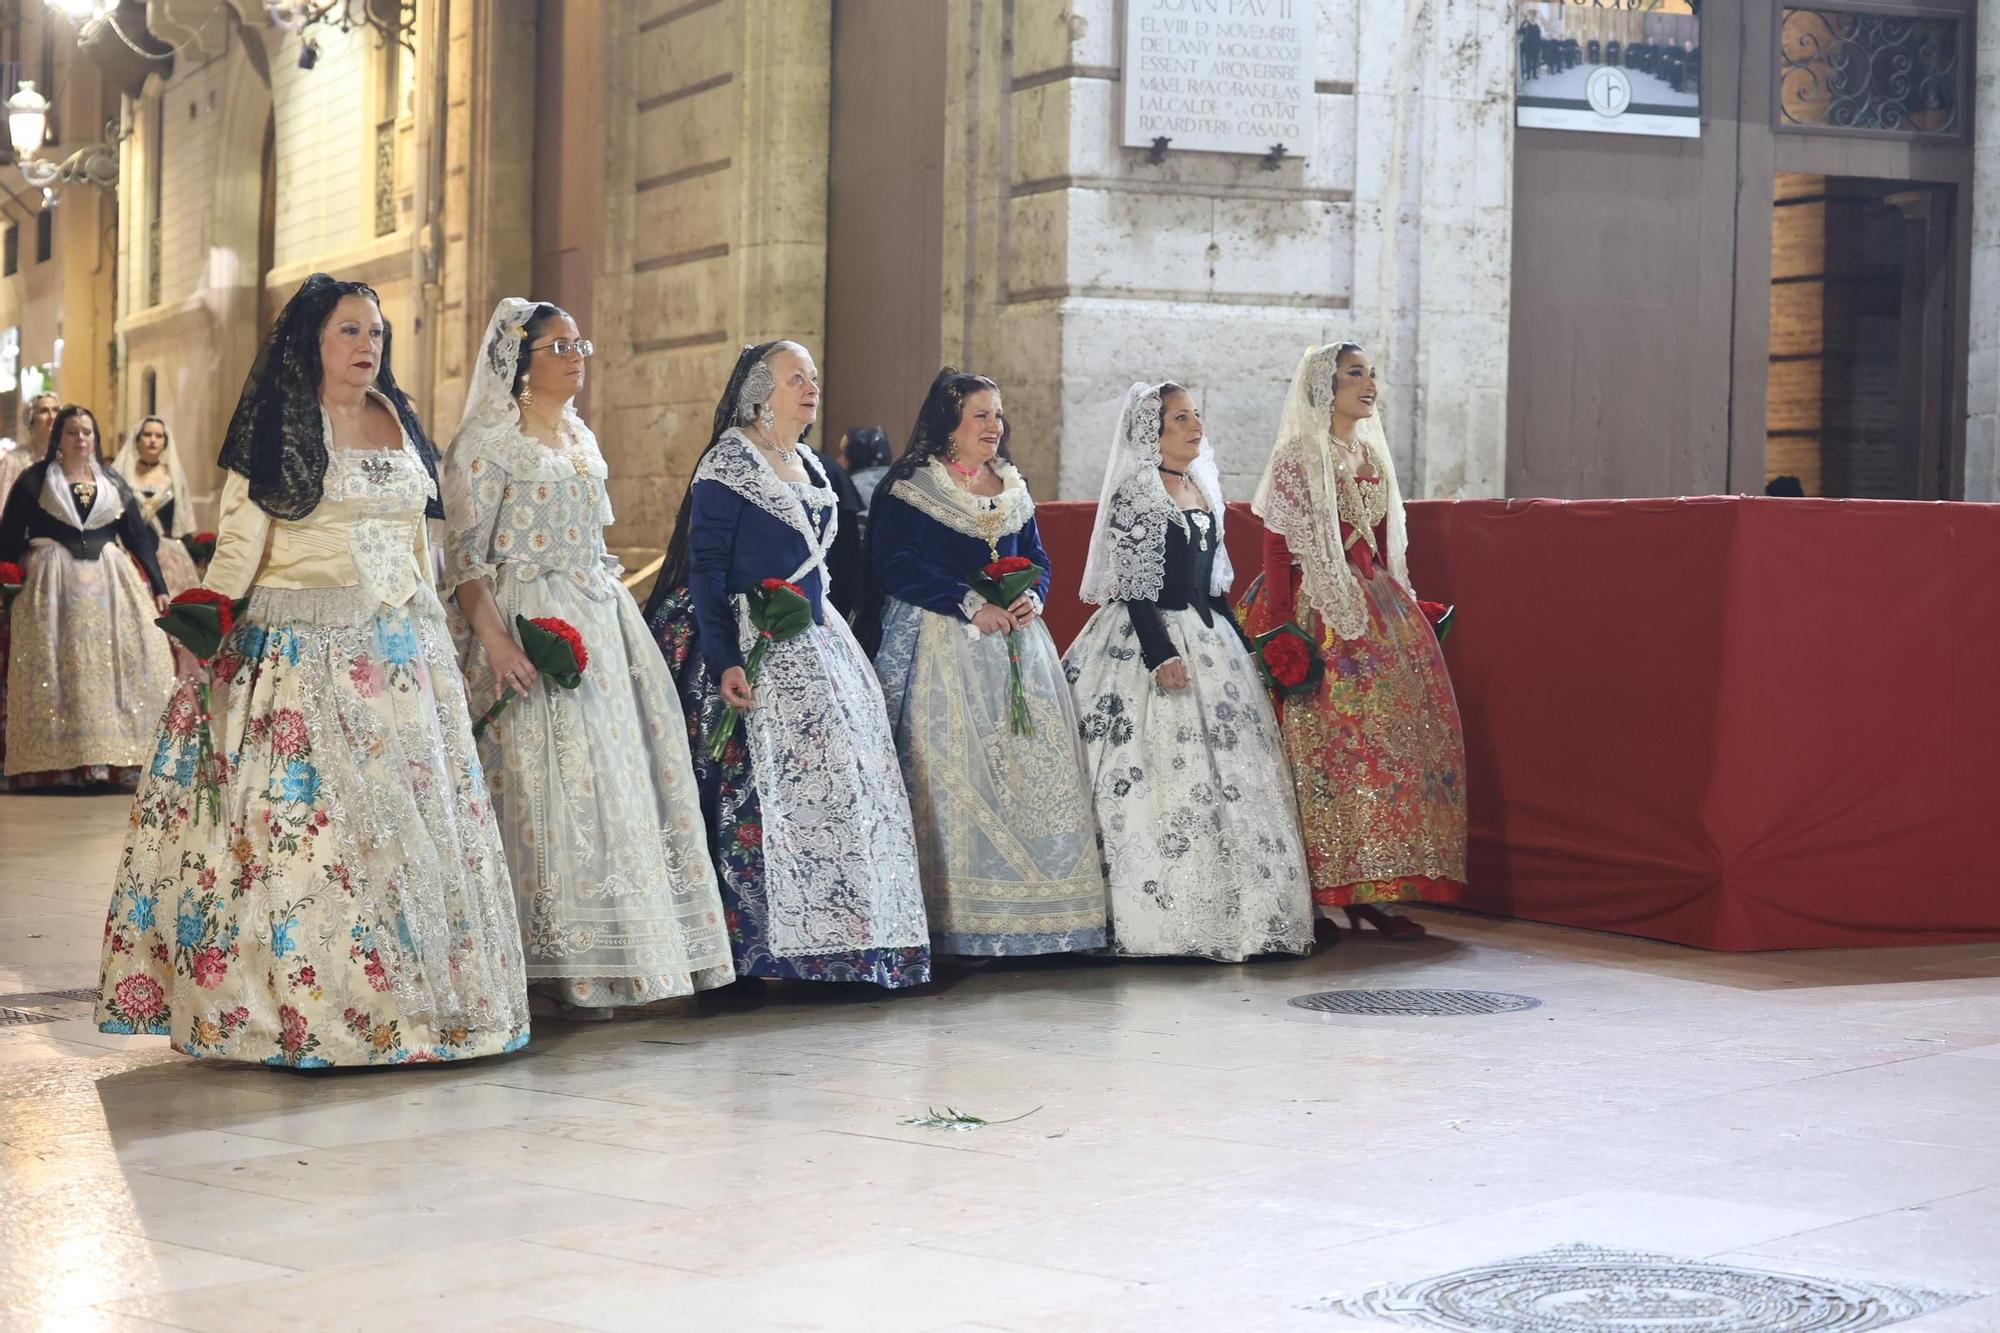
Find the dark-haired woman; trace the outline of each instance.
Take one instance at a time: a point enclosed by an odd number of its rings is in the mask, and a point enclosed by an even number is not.
[[[871,510],[869,550],[883,600],[876,666],[888,702],[915,817],[934,950],[964,955],[1015,956],[1098,949],[1106,942],[1106,896],[1076,715],[1058,652],[1040,617],[1050,571],[1025,479],[999,452],[1005,433],[1002,397],[995,381],[946,368],[935,380],[920,410],[908,447],[877,491]],[[1029,561],[1039,573],[1035,585],[1007,606],[992,604],[973,586],[984,566],[1013,556]],[[1025,698],[1025,721],[1016,718],[1013,683],[1017,671]]]
[[[1312,689],[1281,704],[1281,731],[1291,764],[1317,909],[1324,920],[1341,910],[1357,931],[1366,923],[1393,939],[1422,936],[1424,926],[1387,908],[1397,902],[1455,902],[1466,884],[1465,755],[1459,716],[1440,642],[1409,587],[1406,514],[1378,411],[1379,385],[1372,357],[1358,344],[1343,342],[1307,348],[1295,373],[1273,450],[1252,507],[1265,524],[1264,571],[1247,592],[1240,611],[1253,635],[1295,624],[1324,656],[1324,673]]]
[[[446,585],[456,590],[454,629],[474,706],[483,707],[511,687],[519,696],[484,733],[479,744],[505,846],[523,930],[528,978],[575,1018],[607,1019],[615,1006],[643,1004],[733,982],[731,956],[688,753],[686,725],[669,676],[602,535],[612,519],[603,454],[574,406],[593,348],[569,314],[550,304],[506,297],[496,309],[480,345],[462,422],[444,461]],[[589,659],[578,689],[548,688],[516,640],[515,617],[561,619],[579,630]]]
[[[166,586],[157,559],[157,539],[125,481],[99,460],[97,423],[89,409],[70,404],[53,421],[42,460],[21,472],[0,511],[0,562],[19,563],[26,578],[11,608],[7,701],[7,771],[12,789],[115,783],[130,787],[152,750],[150,735],[173,684],[173,659],[167,642],[151,622],[165,605]]]
[[[314,274],[286,305],[252,368],[218,459],[225,473],[217,544],[204,588],[248,605],[214,661],[210,719],[191,680],[170,701],[138,796],[106,927],[97,1021],[104,1032],[163,1034],[190,1056],[303,1068],[456,1060],[514,1050],[529,1036],[521,941],[502,847],[470,729],[466,692],[431,576],[425,517],[441,518],[434,453],[391,372],[389,332],[372,289]]]
[[[1224,538],[1225,511],[1215,459],[1191,393],[1170,382],[1131,385],[1109,453],[1079,597],[1100,607],[1067,652],[1066,665],[1082,714],[1082,733],[1090,760],[1109,891],[1113,948],[1120,954],[1195,956],[1236,962],[1258,954],[1310,951],[1313,935],[1310,887],[1285,752],[1250,646],[1236,626],[1227,599],[1234,575]]]
[[[893,989],[929,980],[928,936],[910,814],[882,696],[867,658],[827,599],[825,561],[837,524],[835,497],[804,439],[818,413],[820,387],[811,355],[795,342],[770,342],[742,349],[716,410],[713,429],[683,503],[647,615],[677,681],[687,718],[739,977],[871,983]],[[812,606],[813,625],[802,634],[770,645],[753,687],[744,664],[757,635],[749,620],[747,595],[771,578],[799,587]],[[719,763],[707,757],[719,727],[729,732]]]

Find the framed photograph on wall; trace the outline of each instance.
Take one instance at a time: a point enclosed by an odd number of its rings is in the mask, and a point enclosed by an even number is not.
[[[1514,44],[1517,63],[1517,123],[1520,127],[1689,138],[1700,137],[1702,78],[1699,0],[1531,0],[1518,6]]]

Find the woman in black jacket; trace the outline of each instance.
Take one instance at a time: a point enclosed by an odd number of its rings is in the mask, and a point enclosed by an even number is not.
[[[0,510],[0,561],[21,566],[24,583],[11,608],[4,764],[11,788],[112,782],[130,788],[153,751],[154,730],[172,686],[174,667],[168,639],[151,621],[166,608],[166,586],[157,559],[157,538],[124,480],[99,460],[97,422],[88,408],[70,404],[58,412],[41,461],[23,471]]]

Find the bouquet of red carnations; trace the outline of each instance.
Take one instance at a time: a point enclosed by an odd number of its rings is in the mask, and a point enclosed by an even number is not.
[[[205,666],[213,660],[234,629],[237,617],[243,613],[248,599],[231,600],[225,593],[194,587],[172,598],[166,613],[154,622]],[[170,707],[170,715],[184,716],[189,707],[198,706],[199,733],[190,824],[199,824],[205,809],[219,824],[221,815],[222,764],[217,760],[212,731],[210,684],[205,679],[192,682],[193,703],[185,699],[186,683]]]
[[[179,538],[191,558],[198,563],[205,563],[212,559],[217,543],[217,535],[213,532],[199,532]]]
[[[1434,601],[1420,600],[1416,604],[1432,627],[1439,642],[1443,642],[1449,634],[1455,619],[1455,605],[1450,606]]]
[[[800,635],[813,624],[811,600],[796,584],[777,578],[768,578],[746,594],[750,621],[758,636],[744,663],[746,682],[754,688],[771,645]],[[736,706],[728,704],[708,746],[709,759],[721,762],[741,712]]]
[[[970,587],[991,604],[1007,611],[1023,595],[1038,584],[1042,576],[1042,569],[1026,557],[1010,556],[995,560],[978,570],[969,580]],[[1011,729],[1016,735],[1033,736],[1035,731],[1028,707],[1021,670],[1019,629],[1009,629],[1007,633],[1010,667],[1009,714]]]
[[[577,689],[589,659],[580,632],[567,621],[553,617],[530,619],[516,615],[516,626],[523,651],[542,676],[564,689]],[[473,736],[478,738],[518,694],[510,685],[473,725]]]
[[[19,593],[25,581],[25,574],[21,566],[12,562],[0,562],[0,608],[10,604],[13,597]]]
[[[1257,637],[1256,659],[1260,670],[1273,694],[1283,699],[1308,693],[1317,685],[1324,673],[1324,662],[1306,632],[1295,623],[1288,623]]]

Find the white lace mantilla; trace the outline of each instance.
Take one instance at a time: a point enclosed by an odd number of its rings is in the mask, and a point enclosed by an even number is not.
[[[1100,605],[1117,601],[1152,602],[1161,597],[1165,579],[1166,527],[1171,522],[1188,532],[1187,520],[1166,489],[1160,474],[1165,385],[1134,384],[1129,388],[1110,449],[1079,592],[1081,601]],[[1235,578],[1221,534],[1225,511],[1213,448],[1204,436],[1186,474],[1205,499],[1219,536],[1211,577],[1210,593],[1227,595]]]

